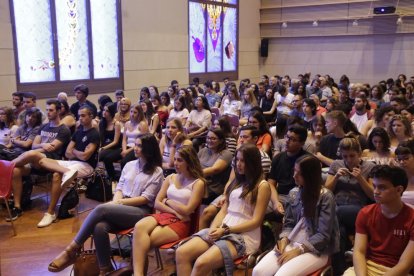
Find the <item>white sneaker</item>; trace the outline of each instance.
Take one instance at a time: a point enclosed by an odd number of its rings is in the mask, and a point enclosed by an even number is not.
[[[62,178],[61,187],[67,186],[66,185],[71,183],[76,177],[78,172],[75,170],[71,170],[63,174]]]
[[[38,224],[37,227],[41,228],[49,226],[51,224],[56,221],[56,214],[50,215],[52,214],[46,213],[45,213],[43,218],[42,219]]]

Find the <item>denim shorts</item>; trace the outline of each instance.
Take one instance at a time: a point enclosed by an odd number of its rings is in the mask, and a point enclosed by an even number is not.
[[[199,237],[206,242],[211,245],[216,245],[219,249],[223,257],[224,266],[226,271],[226,275],[233,275],[234,265],[234,261],[226,242],[226,241],[230,241],[235,247],[237,256],[235,257],[238,258],[244,256],[246,252],[246,247],[244,239],[242,235],[238,234],[230,234],[222,236],[221,238],[215,241],[210,240],[208,236],[209,228],[201,230],[193,235]]]

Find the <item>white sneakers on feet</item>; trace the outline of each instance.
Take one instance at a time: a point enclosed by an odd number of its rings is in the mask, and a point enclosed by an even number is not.
[[[56,214],[50,215],[52,214],[46,213],[45,213],[43,218],[42,219],[38,224],[37,227],[41,228],[49,226],[51,224],[56,221]]]
[[[76,177],[78,172],[75,170],[71,170],[63,174],[62,178],[61,187],[67,186],[66,185],[71,183]]]

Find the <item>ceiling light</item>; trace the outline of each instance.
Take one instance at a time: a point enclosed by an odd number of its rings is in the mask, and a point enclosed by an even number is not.
[[[287,28],[287,22],[283,22],[282,24],[282,28]]]
[[[403,23],[402,17],[399,17],[397,20],[396,24],[398,25],[402,25]]]
[[[318,26],[318,22],[316,19],[314,22],[313,20],[312,26],[317,27]]]
[[[354,25],[354,27],[359,25],[358,21],[359,20],[355,19],[352,24],[353,27]]]

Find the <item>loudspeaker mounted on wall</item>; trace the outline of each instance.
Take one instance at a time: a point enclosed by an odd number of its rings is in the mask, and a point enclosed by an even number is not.
[[[268,49],[269,39],[265,38],[264,37],[261,41],[260,50],[260,56],[263,57],[268,57]]]

